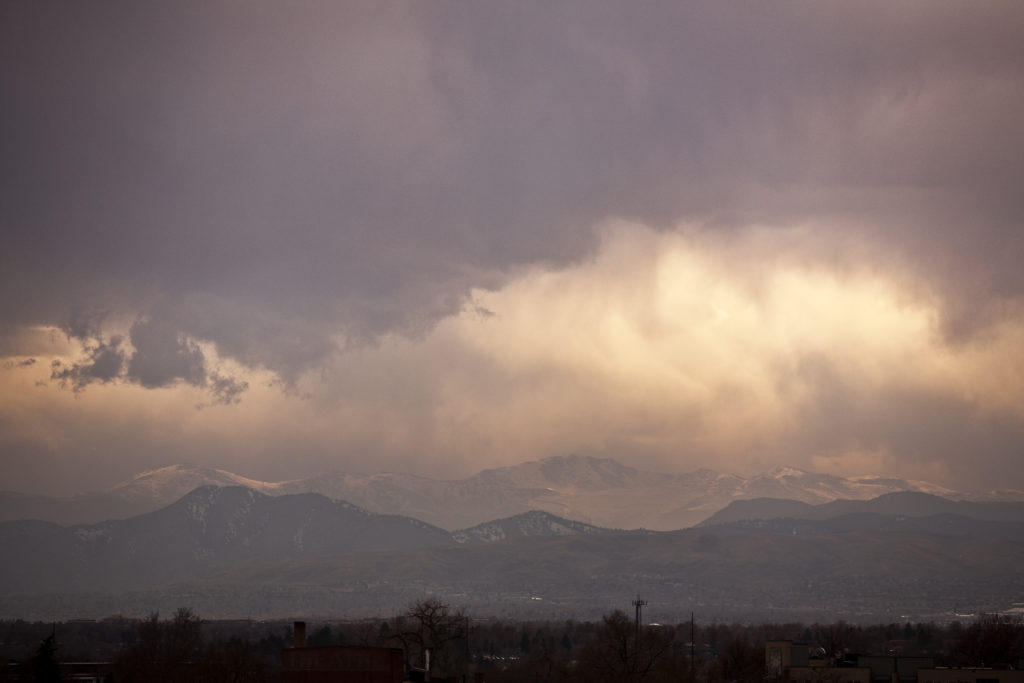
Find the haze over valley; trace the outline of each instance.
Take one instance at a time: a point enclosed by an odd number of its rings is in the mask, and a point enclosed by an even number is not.
[[[826,613],[861,622],[888,619],[949,620],[960,610],[1008,610],[1024,593],[1024,581],[1016,569],[1024,559],[1024,501],[953,501],[894,480],[823,477],[786,468],[749,480],[704,471],[676,479],[638,471],[610,460],[571,456],[526,463],[453,483],[388,475],[333,476],[274,484],[243,480],[224,471],[177,466],[143,474],[107,492],[108,497],[158,509],[123,519],[68,526],[29,520],[0,522],[0,544],[9,555],[0,572],[0,615],[55,619],[137,610],[184,600],[211,616],[276,618],[300,611],[370,617],[426,595],[447,595],[481,615],[521,618],[595,618],[624,594],[641,590],[663,614],[680,619],[693,608],[716,619],[815,619]],[[558,509],[589,507],[594,516],[621,521],[636,519],[636,501],[646,496],[652,508],[674,488],[677,501],[702,488],[701,505],[682,505],[689,513],[707,515],[694,528],[656,531],[616,523],[607,527],[524,507],[541,500]],[[404,496],[418,499],[403,507],[440,514],[445,503],[457,505],[467,526],[448,530],[388,507]],[[378,510],[301,489],[350,486]],[[165,506],[160,499],[196,482],[204,484]],[[510,512],[503,518],[490,516],[497,508]]]

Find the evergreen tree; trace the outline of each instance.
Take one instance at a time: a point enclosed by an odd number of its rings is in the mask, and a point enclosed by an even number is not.
[[[56,657],[56,650],[55,635],[51,633],[40,645],[33,659],[33,683],[59,683],[61,679],[58,663]]]

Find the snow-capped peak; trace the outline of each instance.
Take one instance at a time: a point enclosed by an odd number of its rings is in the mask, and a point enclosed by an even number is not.
[[[108,493],[124,499],[139,499],[174,500],[199,487],[208,485],[223,486],[242,486],[259,491],[269,493],[276,491],[280,484],[255,480],[220,469],[182,464],[176,464],[143,472],[113,487]]]
[[[780,479],[794,477],[800,477],[807,476],[809,473],[803,470],[789,466],[779,466],[766,473],[769,478]]]

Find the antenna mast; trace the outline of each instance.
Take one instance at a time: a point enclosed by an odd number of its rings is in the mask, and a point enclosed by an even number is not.
[[[648,604],[647,600],[642,600],[638,593],[637,599],[632,602],[632,604],[635,608],[635,648],[639,650],[639,642],[640,624],[642,608]]]

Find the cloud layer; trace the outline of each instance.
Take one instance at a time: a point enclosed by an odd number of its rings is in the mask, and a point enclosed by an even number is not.
[[[113,1],[100,6],[12,5],[0,9],[0,75],[3,118],[0,339],[4,464],[12,472],[32,457],[91,466],[76,444],[87,443],[118,474],[185,456],[275,473],[281,456],[310,467],[387,463],[454,472],[576,449],[684,469],[695,463],[744,470],[781,461],[839,470],[921,468],[937,478],[959,476],[969,451],[978,484],[993,483],[1021,446],[1020,360],[1024,187],[1024,9],[1010,3],[880,3],[793,5],[658,4],[643,12],[614,3],[527,4],[193,3],[153,6]],[[148,416],[127,436],[117,412],[128,396]],[[267,412],[285,418],[265,420],[261,446],[232,432]],[[179,430],[177,448],[154,442]]]

